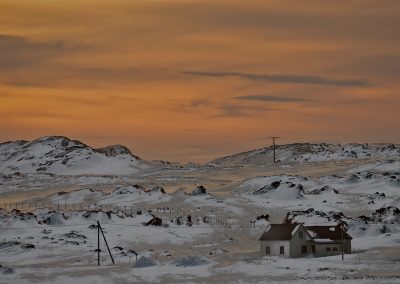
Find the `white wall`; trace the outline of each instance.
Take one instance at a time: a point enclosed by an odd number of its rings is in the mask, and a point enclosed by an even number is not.
[[[261,253],[262,256],[266,255],[266,246],[269,246],[270,248],[271,256],[277,256],[290,257],[290,242],[288,241],[260,241],[260,245]],[[284,255],[281,255],[280,252],[280,246],[284,246]]]
[[[342,247],[341,243],[333,243],[331,244],[316,244],[316,252],[315,256],[318,257],[329,256],[334,255],[338,255],[342,253]],[[344,240],[344,253],[351,253],[351,241],[349,240]],[[329,247],[332,249],[329,251],[327,251],[326,248]],[[336,247],[337,249],[337,251],[333,251],[332,248],[333,248]]]
[[[316,244],[316,252],[315,256],[319,257],[326,256],[336,255],[341,254],[341,244]],[[327,251],[326,249],[327,247],[331,248],[331,251]],[[333,251],[332,248],[335,247],[337,248],[337,251]]]
[[[304,257],[308,255],[312,254],[312,245],[311,243],[312,239],[304,228],[303,226],[299,226],[297,230],[294,233],[290,241],[290,257],[296,258],[297,257]],[[307,253],[303,254],[301,250],[302,245],[307,247]],[[303,235],[303,239],[300,238],[300,233],[301,231]]]

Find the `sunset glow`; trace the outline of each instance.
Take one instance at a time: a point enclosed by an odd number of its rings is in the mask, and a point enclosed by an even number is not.
[[[269,135],[281,136],[279,143],[308,142],[400,142],[400,102],[400,2],[396,1],[185,1],[156,0],[124,1],[120,0],[76,1],[0,1],[0,142],[21,139],[29,140],[48,135],[62,135],[96,146],[122,143],[143,159],[204,162],[223,155],[269,145]]]

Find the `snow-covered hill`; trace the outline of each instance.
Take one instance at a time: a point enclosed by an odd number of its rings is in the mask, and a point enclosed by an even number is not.
[[[182,165],[159,161],[146,162],[133,155],[126,147],[118,145],[94,149],[80,142],[61,137],[45,137],[31,142],[19,141],[0,144],[0,255],[4,256],[0,265],[0,283],[31,283],[33,279],[46,283],[70,283],[74,282],[111,283],[115,275],[121,283],[188,282],[220,283],[221,278],[235,284],[239,278],[244,283],[264,283],[266,279],[282,279],[283,283],[319,283],[326,280],[331,283],[369,283],[398,283],[400,267],[398,260],[400,233],[400,169],[399,146],[386,144],[358,145],[297,144],[278,146],[277,158],[283,162],[272,165],[273,152],[270,147],[218,159],[205,166],[193,164]],[[307,225],[336,225],[341,220],[352,237],[353,254],[345,255],[344,261],[337,255],[317,259],[310,256],[296,259],[260,255],[258,239],[270,223],[303,223]],[[104,242],[100,240],[101,251],[97,251],[98,234],[96,221],[100,222],[117,266],[110,265]],[[103,269],[99,271],[96,259],[99,252]],[[117,267],[118,272],[111,272],[112,267]]]
[[[131,153],[129,149],[121,145],[116,145],[95,149],[77,140],[71,140],[65,137],[57,136],[49,136],[30,141],[17,141],[7,142],[0,144],[0,173],[7,174],[19,172],[22,173],[47,173],[71,175],[84,174],[114,174],[118,175],[127,174],[133,174],[148,167],[147,163]]]
[[[319,144],[299,143],[294,144],[280,145],[276,145],[276,157],[277,161],[288,163],[293,162],[316,162],[323,161],[346,160],[351,160],[369,158],[400,159],[400,145],[390,144],[347,144],[343,145],[337,144],[329,144],[323,143]],[[240,165],[246,165],[250,164],[254,165],[265,164],[271,164],[273,161],[273,146],[263,148],[249,151],[224,157],[218,158],[210,162],[210,164],[217,165],[231,166]]]

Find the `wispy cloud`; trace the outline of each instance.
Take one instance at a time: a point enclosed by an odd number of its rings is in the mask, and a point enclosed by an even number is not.
[[[246,117],[250,117],[254,116],[255,112],[266,111],[273,111],[278,109],[276,109],[268,108],[268,107],[249,105],[240,105],[232,103],[223,103],[225,104],[220,104],[215,108],[217,108],[219,113],[218,114],[206,117],[206,118],[210,119],[215,118],[234,118],[236,117],[241,118]]]
[[[33,41],[26,37],[14,35],[0,34],[0,70],[2,69],[19,68],[28,66],[34,63],[42,63],[47,60],[60,56],[60,53],[72,48],[71,44],[65,41]]]
[[[56,110],[40,109],[32,110],[26,109],[22,109],[24,110],[14,111],[2,111],[0,114],[0,119],[6,121],[9,119],[23,119],[32,121],[32,119],[52,119],[75,120],[79,120],[80,118],[75,115],[71,114],[58,112]]]
[[[342,87],[366,87],[370,85],[370,81],[366,79],[340,79],[308,75],[282,74],[262,74],[239,72],[224,72],[226,71],[219,72],[203,71],[183,70],[179,72],[187,75],[209,77],[225,78],[226,77],[234,77],[241,78],[254,81],[265,81],[279,83],[307,84],[328,85]]]
[[[304,98],[294,97],[279,96],[265,95],[245,95],[243,96],[234,97],[234,98],[240,100],[258,101],[267,102],[311,102],[315,100],[313,100]]]
[[[190,107],[195,108],[205,106],[209,106],[214,104],[208,99],[206,98],[196,98],[198,99],[194,99],[189,102]]]

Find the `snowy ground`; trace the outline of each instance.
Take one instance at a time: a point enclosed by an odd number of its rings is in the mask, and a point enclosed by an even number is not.
[[[400,213],[395,209],[400,207],[400,170],[396,161],[380,159],[344,160],[329,161],[313,158],[314,162],[267,165],[223,166],[213,165],[162,169],[140,175],[55,175],[42,173],[0,177],[0,247],[0,283],[275,283],[400,283]],[[319,258],[286,259],[260,256],[258,239],[268,224],[265,220],[253,221],[262,214],[269,214],[271,222],[281,222],[286,218],[308,224],[331,224],[341,220],[345,221],[353,238],[353,254],[345,256],[344,262],[340,256]],[[115,261],[113,265],[101,238],[101,266],[97,267],[97,221],[101,222]],[[154,216],[162,219],[162,226],[145,226]],[[204,195],[196,188],[201,185],[208,190]],[[10,211],[17,206],[20,211]],[[133,251],[138,253],[138,263]],[[188,222],[188,214],[192,220]]]

